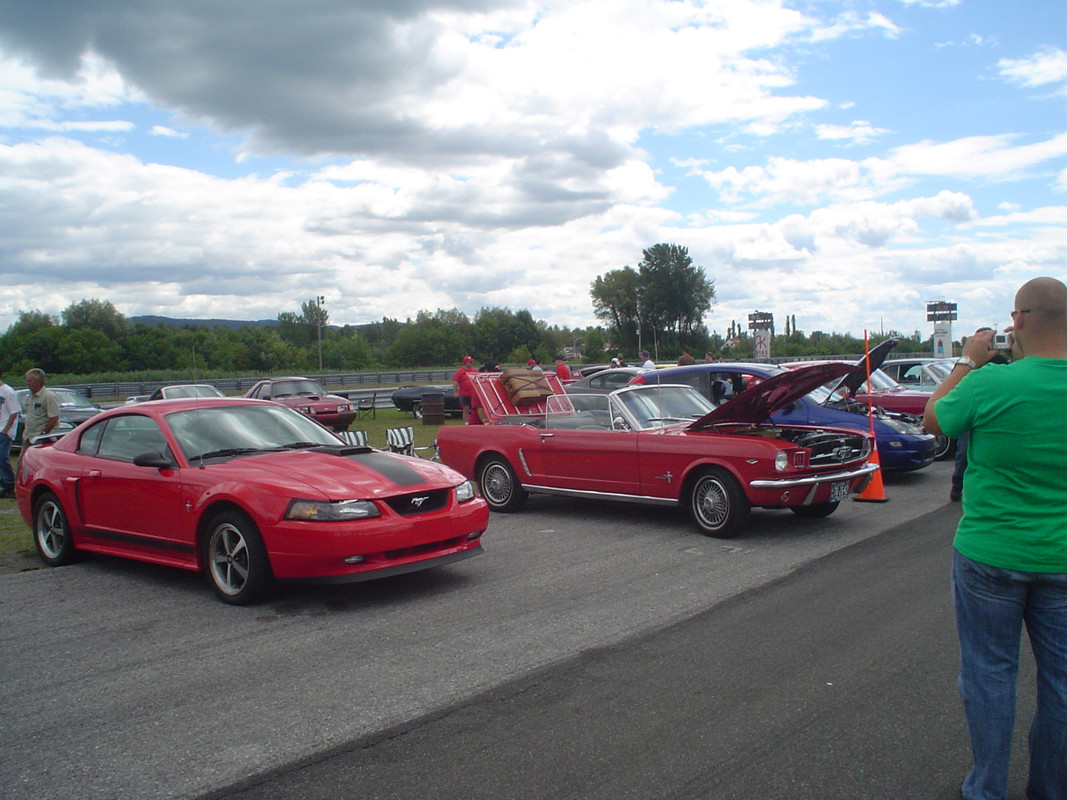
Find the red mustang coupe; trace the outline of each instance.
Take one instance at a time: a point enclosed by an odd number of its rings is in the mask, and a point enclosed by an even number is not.
[[[328,393],[317,381],[301,377],[289,377],[259,381],[245,396],[251,398],[274,401],[288,406],[336,431],[345,431],[357,416],[357,408],[346,398]]]
[[[80,551],[103,553],[206,572],[221,600],[237,606],[262,597],[276,579],[308,579],[336,582],[357,581],[404,573],[462,560],[482,552],[480,538],[488,524],[488,509],[465,477],[438,463],[348,445],[309,418],[276,403],[232,398],[146,402],[105,411],[52,444],[30,447],[21,460],[16,488],[19,511],[33,530],[36,549],[43,562],[54,567],[72,562]]]
[[[877,466],[867,461],[872,448],[870,436],[858,430],[772,424],[769,415],[852,367],[831,365],[773,376],[716,408],[690,386],[662,385],[629,386],[608,394],[567,394],[555,383],[552,393],[537,402],[516,406],[500,375],[483,373],[472,380],[476,396],[491,421],[485,425],[441,427],[437,441],[442,461],[479,483],[482,495],[494,511],[517,511],[531,492],[685,507],[701,533],[720,538],[734,537],[742,530],[751,507],[788,508],[800,516],[821,517],[831,514],[848,495],[863,490]]]

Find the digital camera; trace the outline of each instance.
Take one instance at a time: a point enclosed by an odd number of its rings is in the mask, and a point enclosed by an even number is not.
[[[1005,332],[998,332],[993,335],[992,345],[993,349],[1000,350],[1011,350],[1011,345],[1010,334]]]

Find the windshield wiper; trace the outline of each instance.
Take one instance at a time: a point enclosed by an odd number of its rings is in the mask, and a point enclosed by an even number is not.
[[[293,442],[273,448],[274,451],[280,451],[300,449],[315,447],[327,446],[320,442],[300,441],[302,442]]]
[[[228,448],[211,451],[201,454],[190,459],[190,461],[203,461],[207,459],[222,457],[234,457],[243,455],[247,455],[265,452],[262,448],[247,448]]]

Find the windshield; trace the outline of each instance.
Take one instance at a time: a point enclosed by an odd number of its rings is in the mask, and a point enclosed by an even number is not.
[[[948,376],[955,364],[955,360],[944,360],[930,363],[927,368],[933,373],[934,373],[939,381],[943,381]]]
[[[90,410],[95,410],[95,406],[84,396],[73,390],[56,388],[51,390],[55,396],[61,407],[67,407],[82,408]]]
[[[339,439],[314,421],[284,406],[264,404],[255,404],[184,410],[167,415],[167,420],[183,454],[189,460],[215,456],[248,454],[258,452],[287,449],[303,446],[338,445]]]
[[[177,386],[163,387],[162,392],[163,396],[167,399],[189,398],[196,397],[221,397],[225,395],[213,386],[207,385],[186,385],[182,386]]]
[[[316,382],[311,380],[300,380],[298,381],[280,381],[275,383],[272,388],[272,397],[280,397],[298,395],[322,395],[327,393],[322,386]]]
[[[640,429],[650,429],[681,422],[691,422],[701,418],[714,409],[714,405],[690,386],[662,386],[652,385],[629,390],[621,390],[612,396],[612,401],[621,404],[637,423]]]

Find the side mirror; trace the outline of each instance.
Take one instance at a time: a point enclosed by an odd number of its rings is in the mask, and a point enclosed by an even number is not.
[[[133,460],[133,465],[141,467],[147,467],[159,469],[172,469],[175,465],[173,461],[163,453],[147,451],[136,455]]]

